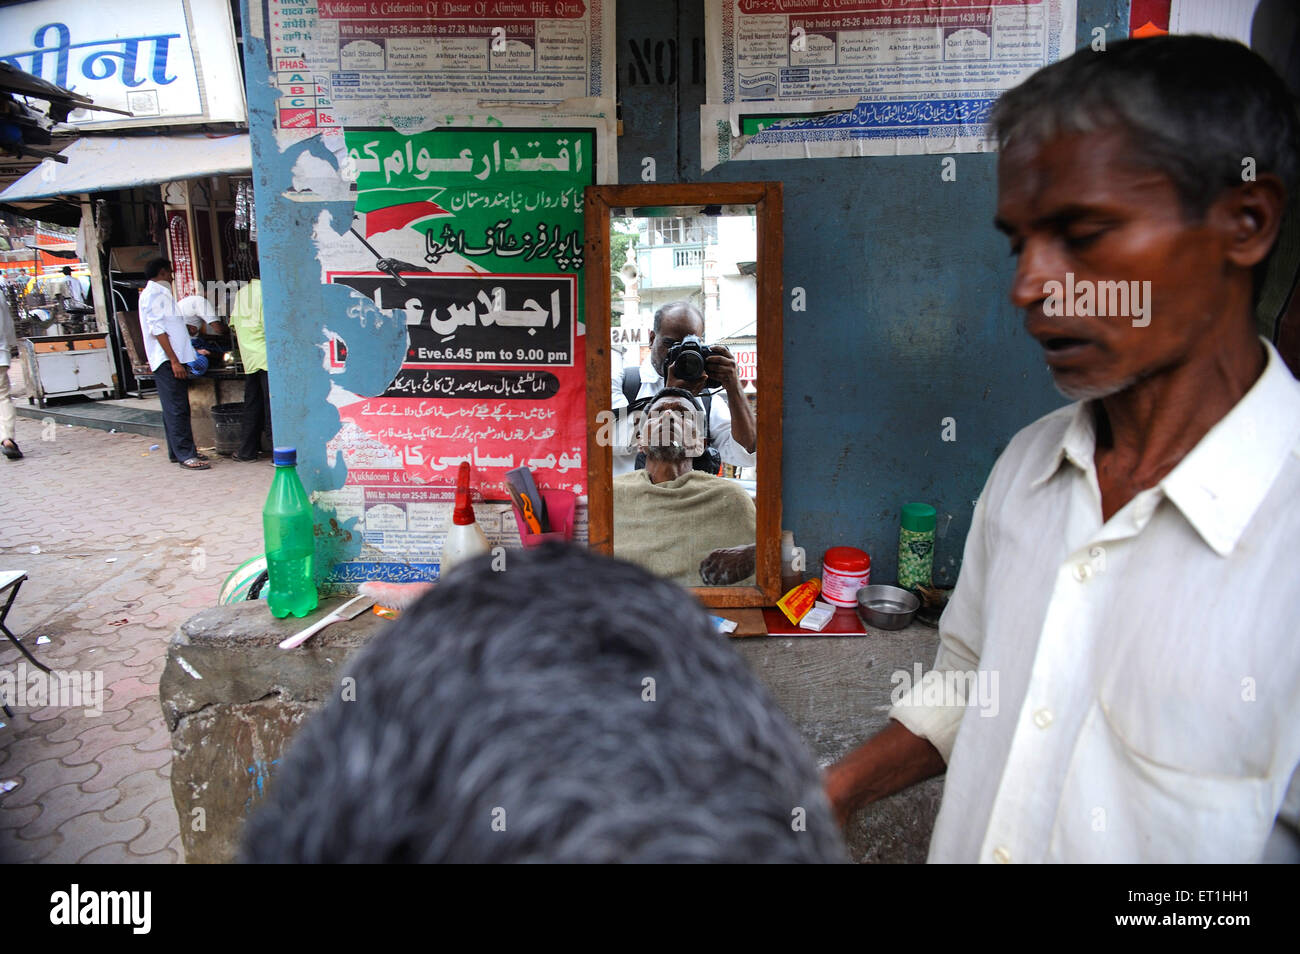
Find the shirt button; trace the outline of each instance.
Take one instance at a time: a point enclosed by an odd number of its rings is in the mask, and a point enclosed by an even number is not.
[[[1090,579],[1093,573],[1092,566],[1088,563],[1079,563],[1074,566],[1073,571],[1074,578],[1079,582],[1085,582]]]
[[[994,859],[997,863],[1004,864],[1010,863],[1011,859],[1010,852],[1004,847],[1000,846],[995,848],[992,854]]]
[[[1035,725],[1041,729],[1045,729],[1050,726],[1053,720],[1053,715],[1049,708],[1041,708],[1034,713],[1033,718]]]

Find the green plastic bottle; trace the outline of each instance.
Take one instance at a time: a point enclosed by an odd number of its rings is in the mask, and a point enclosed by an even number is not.
[[[906,503],[901,509],[898,566],[898,585],[906,589],[931,586],[937,510],[926,503]]]
[[[263,512],[264,541],[268,572],[268,604],[273,616],[279,618],[291,615],[301,618],[317,608],[318,600],[313,571],[315,545],[311,503],[296,472],[296,449],[292,447],[276,447],[273,452],[275,474]]]

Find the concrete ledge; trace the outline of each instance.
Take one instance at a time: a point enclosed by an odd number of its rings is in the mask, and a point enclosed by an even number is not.
[[[187,861],[195,863],[227,862],[236,858],[243,821],[273,783],[276,765],[303,721],[335,692],[353,654],[390,623],[369,614],[330,626],[297,651],[281,651],[276,644],[345,601],[333,598],[306,620],[275,620],[261,601],[204,610],[183,624],[170,643],[160,689],[162,709],[172,737],[171,784]],[[902,631],[859,637],[756,637],[731,641],[799,729],[823,766],[886,725],[894,670],[931,665],[937,644],[937,632],[915,625]],[[868,862],[923,862],[942,790],[942,779],[935,779],[860,813],[847,834],[853,859]]]
[[[324,600],[320,609],[305,619],[276,620],[261,601],[204,610],[183,624],[170,643],[160,686],[161,707],[172,738],[171,784],[187,861],[195,863],[229,862],[236,857],[244,819],[264,795],[275,766],[306,716],[321,706],[344,675],[340,670],[350,656],[378,632],[382,621],[370,614],[326,628],[305,646],[289,652],[277,649],[277,643],[343,603],[344,599]]]
[[[927,670],[932,666],[938,646],[938,631],[916,623],[900,631],[875,631],[863,637],[764,637],[733,640],[733,644],[773,695],[778,705],[793,720],[823,769],[887,725],[894,683],[889,679],[897,669],[912,673],[915,662]],[[924,863],[943,788],[941,776],[874,805],[855,816],[846,832],[850,853],[855,861],[877,863]]]
[[[36,420],[52,419],[59,424],[68,424],[108,431],[128,432],[161,439],[165,436],[161,412],[145,407],[136,409],[96,402],[79,402],[41,407],[16,404],[15,411],[18,416]]]

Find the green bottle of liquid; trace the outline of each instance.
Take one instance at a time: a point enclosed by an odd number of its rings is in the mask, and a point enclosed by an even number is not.
[[[316,609],[318,602],[313,573],[314,543],[312,508],[308,497],[296,471],[296,449],[292,447],[276,447],[273,452],[275,474],[263,512],[264,540],[268,571],[268,604],[273,616],[279,618],[289,616],[302,617]]]

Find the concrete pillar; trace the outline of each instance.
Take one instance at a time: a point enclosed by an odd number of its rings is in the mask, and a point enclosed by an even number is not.
[[[103,333],[109,330],[110,290],[101,269],[102,250],[98,238],[98,231],[95,225],[90,195],[83,192],[80,196],[81,219],[82,227],[87,238],[86,257],[90,268],[92,297],[97,329]]]

